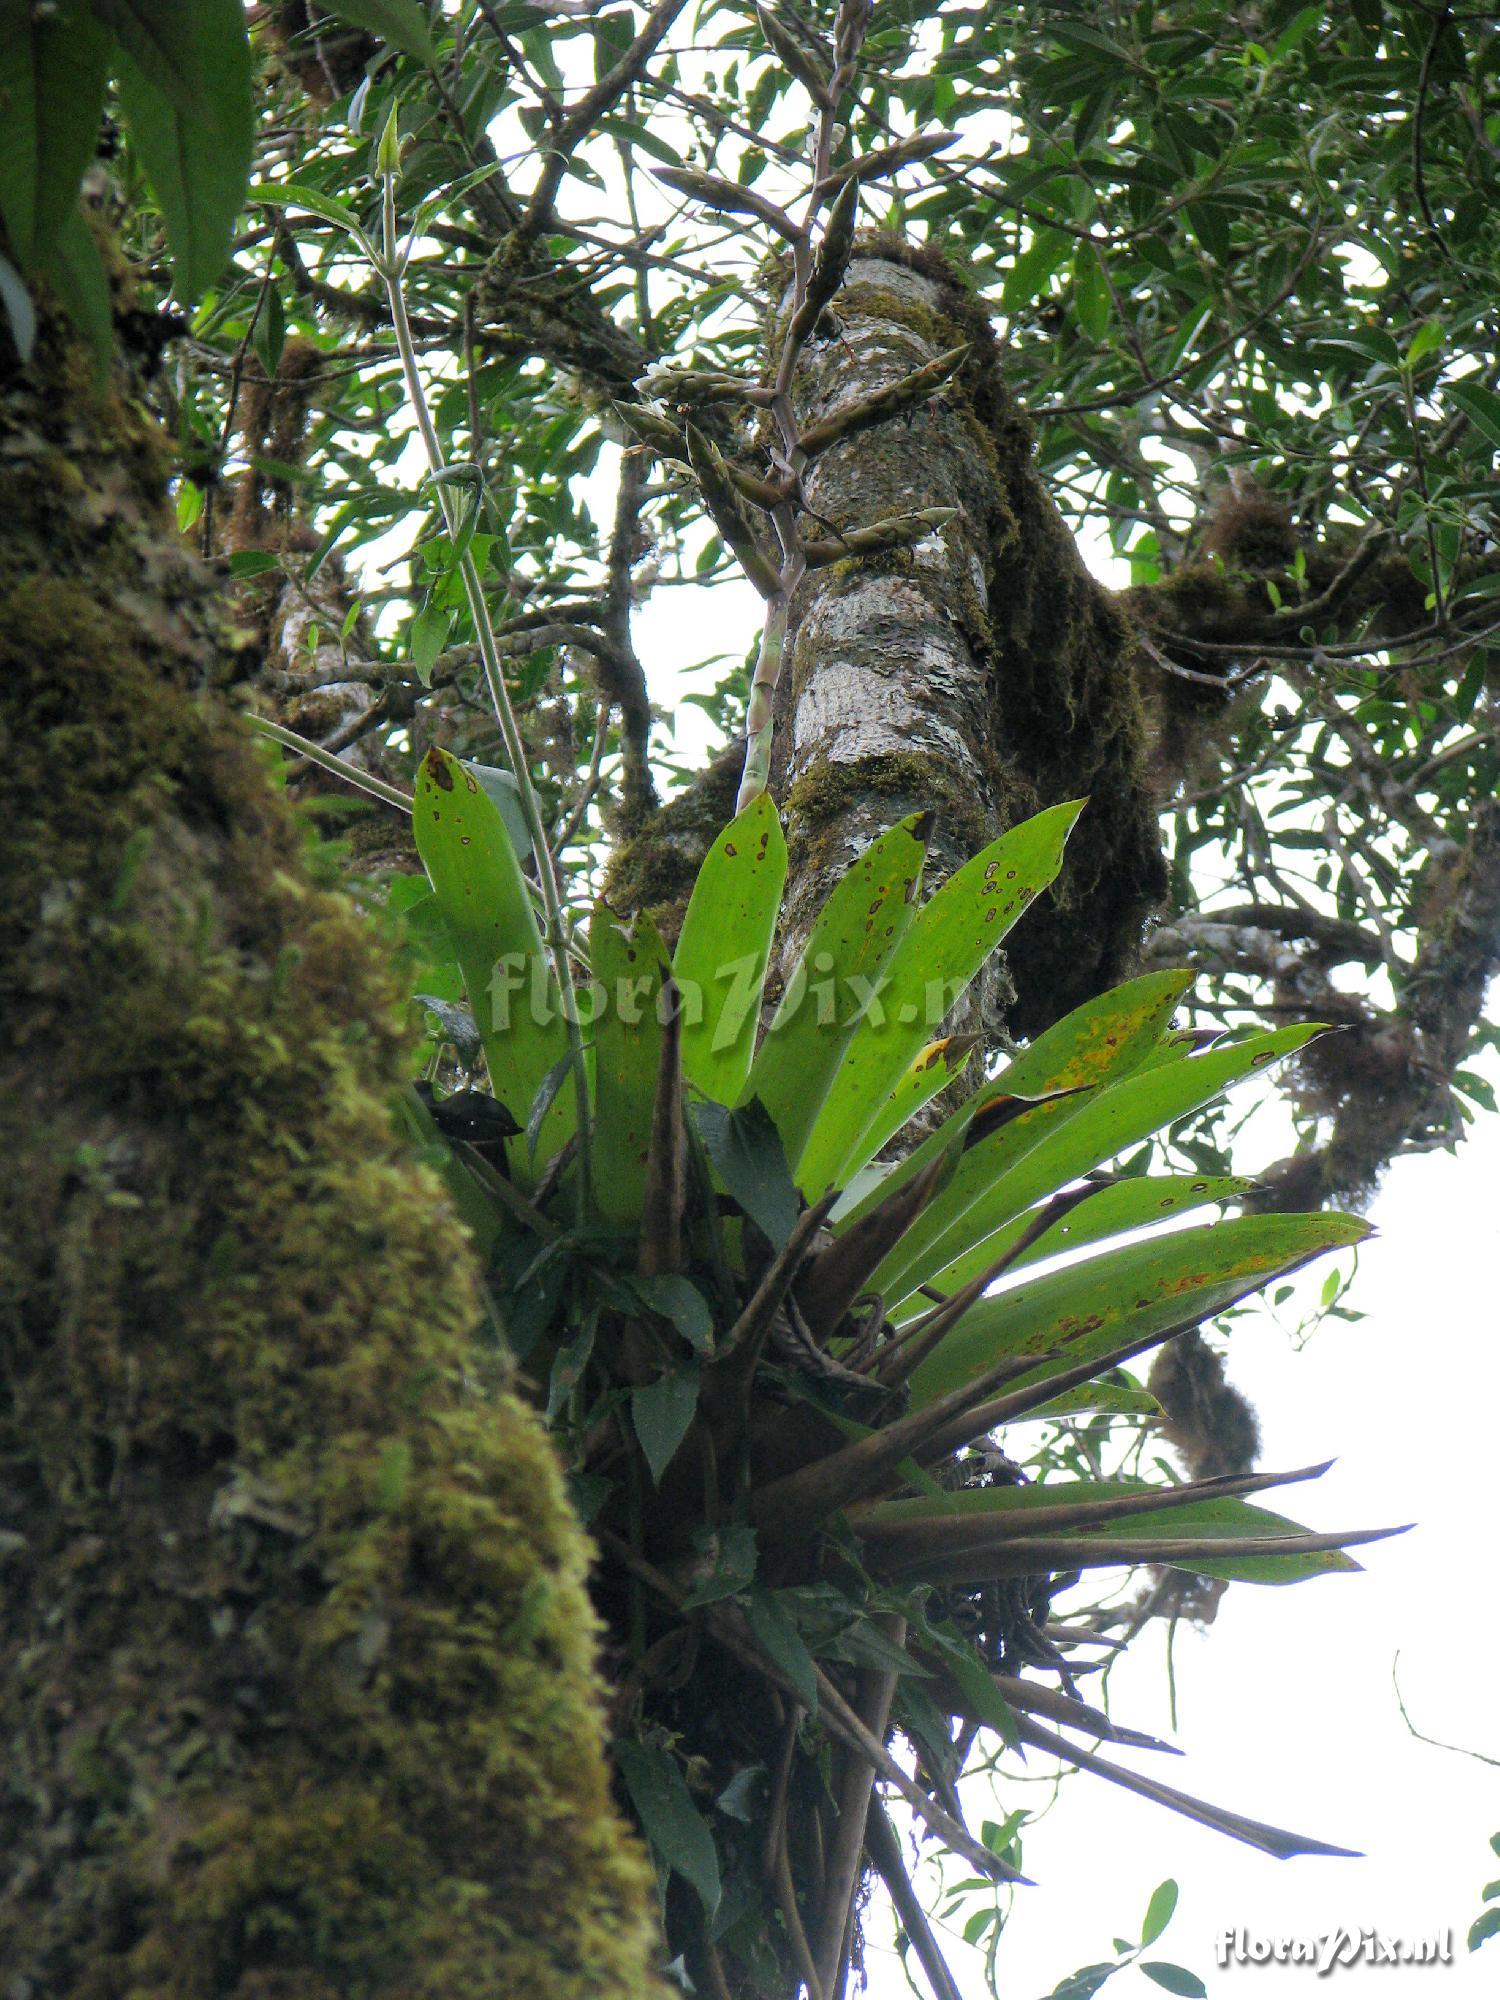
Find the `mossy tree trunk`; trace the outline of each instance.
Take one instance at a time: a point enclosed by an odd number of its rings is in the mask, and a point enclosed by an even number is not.
[[[914,549],[842,562],[810,574],[795,602],[778,726],[777,783],[787,808],[793,857],[792,934],[803,932],[832,885],[864,843],[903,814],[930,807],[937,814],[930,854],[934,879],[942,879],[996,834],[1042,807],[1070,798],[1088,799],[1058,885],[1026,919],[1009,946],[1011,991],[998,986],[980,1002],[992,1028],[1001,1009],[1012,1028],[1030,1033],[1117,978],[1134,956],[1143,919],[1166,885],[1125,623],[1089,575],[1032,462],[1032,436],[1004,386],[987,313],[936,254],[881,237],[858,250],[822,330],[807,351],[796,388],[804,424],[834,416],[962,343],[970,349],[963,367],[932,402],[837,443],[818,460],[806,484],[809,508],[839,529],[920,507],[956,508],[959,517]]]
[[[368,923],[309,873],[297,827],[221,692],[235,665],[231,627],[207,572],[183,550],[164,516],[164,463],[124,359],[107,394],[54,321],[29,372],[0,352],[0,733],[6,780],[0,1166],[0,1551],[6,1598],[0,1637],[0,1957],[8,1990],[61,2000],[464,2000],[628,2000],[656,1991],[648,1867],[609,1805],[583,1544],[546,1439],[485,1344],[473,1254],[433,1178],[393,1144],[391,1102],[402,1068],[395,991]]]
[[[1114,600],[1089,574],[1034,465],[1031,432],[1005,386],[987,311],[940,256],[884,236],[861,243],[793,385],[804,428],[847,410],[961,344],[969,349],[965,363],[932,401],[833,444],[806,475],[809,531],[824,536],[918,508],[955,508],[958,517],[916,547],[841,561],[810,572],[794,597],[777,715],[771,788],[786,810],[792,857],[781,965],[786,974],[832,885],[871,838],[907,813],[932,810],[929,889],[1007,827],[1058,801],[1087,799],[1061,875],[966,1002],[959,1026],[992,1043],[1000,1029],[1030,1035],[1131,969],[1145,918],[1166,891],[1157,810],[1129,628]],[[614,861],[608,892],[619,908],[650,908],[672,935],[697,865],[724,819],[729,767],[722,760],[650,822]]]

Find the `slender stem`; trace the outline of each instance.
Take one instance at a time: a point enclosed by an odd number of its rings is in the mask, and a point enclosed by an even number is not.
[[[846,1752],[838,1784],[838,1814],[820,1918],[817,1964],[818,1979],[824,1993],[832,1998],[844,1985],[842,1973],[850,1910],[860,1879],[865,1843],[866,1823],[872,1797],[874,1769],[864,1758]],[[871,1733],[883,1743],[888,1732],[896,1679],[894,1671],[873,1668],[861,1675],[856,1713]],[[894,1646],[904,1649],[907,1631],[906,1618],[892,1612],[878,1615],[874,1624]]]
[[[546,943],[560,995],[572,1065],[577,1108],[578,1205],[581,1219],[588,1212],[591,1177],[588,1084],[560,885],[525,746],[505,682],[499,645],[477,564],[467,547],[460,547],[461,510],[448,485],[440,483],[435,488],[443,518],[455,548],[486,682],[516,783],[519,801],[533,850],[545,917]],[[385,287],[408,396],[432,476],[442,475],[449,468],[425,396],[401,283],[405,260],[398,253],[394,170],[382,173],[382,255],[377,268]]]
[[[284,726],[250,712],[246,718],[252,728],[381,800],[409,814],[414,810],[412,796]]]

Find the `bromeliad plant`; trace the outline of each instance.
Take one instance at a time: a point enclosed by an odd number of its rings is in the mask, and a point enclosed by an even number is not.
[[[595,909],[571,1030],[515,839],[481,775],[436,749],[422,765],[414,805],[417,840],[474,1017],[443,1007],[444,1036],[493,1093],[413,1094],[413,1126],[433,1144],[491,1262],[497,1318],[554,1427],[603,1554],[596,1588],[616,1678],[617,1771],[661,1866],[667,1936],[701,1992],[839,1992],[850,1947],[853,1899],[868,1863],[884,1875],[938,1993],[955,1992],[908,1883],[879,1789],[892,1789],[937,1837],[994,1880],[1017,1871],[961,1825],[954,1782],[976,1730],[1043,1748],[1274,1854],[1338,1851],[1206,1805],[1061,1737],[1149,1746],[1077,1695],[1079,1634],[1048,1635],[1051,1594],[1086,1569],[1153,1563],[1213,1578],[1282,1583],[1356,1566],[1342,1550],[1369,1536],[1307,1533],[1246,1496],[1322,1469],[1156,1486],[1137,1479],[1028,1481],[991,1442],[999,1429],[1097,1409],[1142,1418],[1152,1400],[1117,1374],[1122,1364],[1329,1249],[1358,1243],[1366,1225],[1343,1215],[1254,1214],[1142,1236],[1142,1227],[1247,1193],[1234,1177],[1111,1176],[1106,1164],[1308,1041],[1300,1025],[1203,1050],[1170,1026],[1188,976],[1154,972],[1078,1008],[940,1116],[969,1056],[934,1030],[1056,869],[1079,806],[1058,806],[1006,833],[923,900],[926,815],[903,820],[870,845],[830,896],[774,1006],[766,989],[787,862],[779,815],[764,793],[738,814],[707,856],[672,953],[649,918]],[[926,1136],[903,1152],[902,1131],[921,1112]],[[897,1728],[915,1753],[904,1763],[888,1747]]]

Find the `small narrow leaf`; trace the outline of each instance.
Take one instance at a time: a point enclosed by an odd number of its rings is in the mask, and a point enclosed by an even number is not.
[[[668,1319],[697,1352],[706,1355],[712,1347],[714,1328],[712,1313],[700,1290],[686,1277],[671,1273],[637,1279],[634,1288],[651,1310]]]
[[[423,686],[430,687],[435,664],[446,645],[453,625],[453,613],[439,607],[428,606],[414,616],[408,629],[408,649],[411,662]]]
[[[36,324],[35,308],[28,290],[14,266],[8,259],[0,254],[0,303],[4,308],[14,346],[23,366],[30,362],[35,340]]]
[[[1441,393],[1445,399],[1458,407],[1492,446],[1500,447],[1500,395],[1477,381],[1465,380],[1444,385]]]

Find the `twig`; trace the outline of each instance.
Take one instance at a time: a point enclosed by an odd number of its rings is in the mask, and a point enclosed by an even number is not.
[[[576,1093],[577,1193],[580,1219],[587,1215],[590,1199],[590,1110],[587,1075],[559,878],[549,850],[545,823],[532,779],[527,751],[505,682],[500,652],[478,566],[463,534],[464,516],[445,475],[450,471],[430,412],[413,345],[402,284],[404,261],[397,239],[396,183],[399,170],[396,113],[394,106],[379,148],[378,162],[382,197],[382,254],[373,260],[385,288],[409,400],[435,486],[439,506],[455,550],[487,685],[517,787],[518,800],[532,845],[546,920],[546,942],[561,998]]]
[[[282,725],[248,712],[246,718],[254,730],[292,750],[357,787],[410,815],[414,809],[412,796]]]
[[[866,1825],[872,1795],[873,1767],[861,1757],[846,1756],[838,1787],[836,1825],[821,1905],[817,1965],[818,1980],[825,1993],[835,1994],[841,1985],[840,1974],[851,1906],[859,1880]],[[867,1670],[860,1678],[858,1714],[870,1733],[885,1742],[897,1676],[890,1670]],[[896,1647],[905,1647],[906,1619],[887,1612],[873,1622]]]
[[[937,2000],[964,2000],[962,1995],[942,1955],[930,1925],[903,1865],[898,1837],[887,1813],[877,1797],[870,1800],[865,1840],[872,1861],[885,1884],[897,1914],[933,1988]]]

